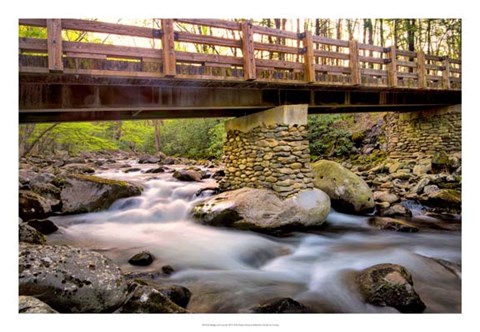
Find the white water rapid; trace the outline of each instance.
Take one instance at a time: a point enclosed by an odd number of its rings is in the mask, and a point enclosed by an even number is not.
[[[216,180],[209,179],[198,182],[181,182],[173,178],[171,173],[147,174],[139,172],[126,173],[116,170],[98,171],[98,176],[141,183],[145,188],[141,196],[118,200],[107,210],[102,212],[50,218],[61,228],[48,237],[49,243],[70,245],[98,251],[115,261],[125,273],[137,274],[161,285],[179,284],[191,290],[192,297],[187,309],[192,312],[229,313],[242,312],[264,300],[276,297],[290,297],[320,312],[349,312],[353,313],[386,312],[397,313],[396,309],[365,304],[355,284],[355,272],[379,263],[394,263],[404,265],[413,275],[415,289],[427,306],[426,312],[461,312],[461,276],[439,262],[461,263],[461,232],[425,230],[415,233],[405,233],[376,230],[368,224],[366,217],[347,215],[332,211],[327,219],[327,226],[321,230],[294,233],[284,237],[275,237],[256,233],[199,225],[188,216],[194,202],[200,200],[195,194],[199,189],[214,185]],[[156,258],[152,265],[145,267],[132,266],[127,262],[130,257],[143,250],[149,250]],[[176,271],[169,276],[162,274],[161,267],[169,264]],[[134,164],[135,167],[148,168],[148,166]]]

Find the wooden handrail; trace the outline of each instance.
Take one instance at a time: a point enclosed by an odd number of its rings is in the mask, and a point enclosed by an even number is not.
[[[417,52],[361,43],[353,40],[349,41],[317,36],[308,31],[299,33],[255,25],[250,21],[243,20],[239,22],[215,19],[161,19],[161,29],[78,19],[19,19],[19,25],[47,28],[47,39],[20,37],[19,46],[21,56],[47,56],[48,60],[46,65],[39,62],[31,66],[43,66],[52,72],[63,72],[67,65],[69,74],[81,61],[83,73],[89,67],[85,60],[104,61],[131,61],[156,63],[160,65],[156,70],[165,77],[188,76],[204,78],[213,77],[236,78],[251,81],[260,78],[275,81],[301,81],[312,84],[324,84],[331,81],[343,84],[409,88],[414,89],[461,89],[461,60]],[[156,43],[156,48],[114,45],[88,42],[74,42],[62,40],[62,33],[66,30],[161,40],[161,49]],[[188,45],[204,45],[218,54],[199,53],[194,47],[179,49]],[[196,33],[196,26],[206,26],[216,30],[210,35]],[[132,70],[145,70],[146,77],[150,69],[147,64]],[[73,62],[67,59],[78,59]]]

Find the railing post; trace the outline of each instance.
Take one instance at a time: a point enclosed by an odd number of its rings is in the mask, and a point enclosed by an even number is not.
[[[387,53],[389,57],[388,59],[389,61],[387,65],[388,79],[388,86],[391,87],[397,87],[398,83],[397,72],[397,64],[396,51],[396,47],[393,45],[388,48]]]
[[[420,50],[418,51],[417,52],[417,66],[418,84],[418,88],[423,89],[427,88],[426,79],[426,63],[424,51]]]
[[[448,90],[451,88],[450,83],[450,62],[448,57],[445,57],[443,61],[442,62],[443,69],[442,74],[442,85],[443,89],[447,89]]]
[[[48,58],[48,65],[49,71],[54,72],[62,72],[64,68],[62,56],[63,56],[62,43],[62,34],[61,19],[46,19],[47,31]]]
[[[162,19],[161,21],[163,34],[162,37],[162,46],[163,68],[163,74],[168,77],[172,77],[176,75],[176,60],[174,38],[174,28],[172,19]]]
[[[350,39],[349,42],[349,53],[350,57],[349,62],[349,66],[351,70],[351,83],[354,85],[360,85],[361,83],[361,77],[359,61],[359,54],[358,43],[355,39]]]
[[[254,50],[253,29],[253,24],[249,21],[243,21],[242,24],[242,50],[243,56],[244,78],[246,80],[256,80],[256,67]]]
[[[314,50],[313,46],[312,31],[305,31],[304,36],[302,40],[303,46],[305,50],[304,54],[305,76],[305,80],[309,83],[313,83],[316,81],[315,68]]]

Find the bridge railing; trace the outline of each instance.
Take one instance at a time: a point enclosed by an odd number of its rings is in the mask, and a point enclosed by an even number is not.
[[[162,78],[166,77],[192,80],[251,81],[294,84],[364,86],[417,89],[461,90],[461,60],[425,54],[421,51],[415,52],[361,43],[354,40],[339,40],[314,35],[309,31],[298,33],[254,25],[249,21],[240,22],[211,19],[161,19],[161,28],[153,28],[88,20],[68,19],[19,19],[19,25],[46,29],[47,38],[20,37],[19,41],[20,73],[47,73],[52,72],[68,74],[147,78]],[[120,45],[115,38],[108,38],[114,42],[108,43],[65,40],[64,35],[69,30],[113,36],[140,38],[151,42],[145,46]]]

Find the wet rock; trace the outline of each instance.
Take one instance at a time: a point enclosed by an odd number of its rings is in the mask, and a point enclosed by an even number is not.
[[[163,265],[161,269],[163,274],[167,275],[171,275],[175,271],[172,266],[168,265]]]
[[[47,304],[34,297],[30,296],[19,296],[19,313],[29,313],[27,314],[38,313],[42,314],[49,313],[58,313],[57,311],[53,309]]]
[[[411,274],[402,266],[394,264],[379,264],[361,271],[357,278],[357,282],[361,293],[367,302],[379,306],[388,306],[393,307],[403,313],[418,313],[423,312],[426,307],[420,297],[415,291],[413,287],[413,282]]]
[[[63,171],[67,174],[93,174],[95,171],[95,169],[85,164],[79,164],[75,163],[77,164],[69,164],[62,167],[62,171]]]
[[[174,303],[179,306],[183,308],[187,308],[187,306],[190,300],[191,296],[191,292],[185,287],[177,285],[173,285],[169,287],[160,289],[160,292]]]
[[[34,228],[25,223],[20,223],[19,226],[19,241],[22,242],[34,244],[44,244],[46,243],[46,239],[43,234],[38,231]]]
[[[125,173],[138,172],[142,170],[139,168],[133,167],[131,168],[129,168],[122,171]]]
[[[430,179],[426,177],[422,177],[410,190],[410,193],[415,194],[421,194],[426,186],[430,183]]]
[[[120,306],[127,298],[127,285],[120,270],[114,263],[104,256],[98,253],[66,246],[50,245],[36,245],[20,243],[19,258],[19,295],[33,295],[59,312],[84,313],[111,312]]]
[[[146,266],[150,265],[153,261],[154,257],[150,252],[146,251],[143,251],[131,257],[128,261],[131,265],[140,266]]]
[[[171,157],[167,157],[163,160],[163,164],[167,165],[171,165],[176,164],[177,160],[175,158]]]
[[[34,219],[28,221],[27,224],[43,234],[46,235],[50,234],[58,230],[58,227],[52,221],[47,219],[41,220]]]
[[[424,201],[425,204],[432,207],[436,207],[446,209],[452,209],[456,211],[461,211],[461,195],[459,191],[451,189],[438,189],[440,190],[430,193]]]
[[[353,213],[368,213],[373,211],[375,205],[372,192],[366,182],[362,179],[339,164],[331,161],[321,160],[311,165],[314,177],[314,186],[323,191],[330,197],[333,207],[340,212]]]
[[[428,185],[423,188],[423,193],[427,194],[428,195],[429,195],[439,190],[438,186],[436,185]]]
[[[415,165],[412,172],[414,175],[421,176],[427,174],[430,170],[431,172],[431,165]]]
[[[181,181],[196,181],[198,182],[202,180],[202,175],[198,172],[194,170],[175,170],[173,174],[173,177]]]
[[[154,168],[146,170],[145,173],[151,173],[155,174],[157,173],[161,173],[165,172],[165,169],[162,167],[157,167],[159,168]]]
[[[415,226],[407,222],[400,220],[392,218],[384,217],[374,217],[369,219],[369,224],[379,229],[384,230],[389,230],[403,232],[418,232],[419,229]]]
[[[216,179],[220,179],[224,177],[225,176],[225,172],[222,168],[221,170],[218,170],[213,173],[212,178]]]
[[[400,198],[396,195],[392,193],[383,191],[378,191],[380,192],[375,192],[374,191],[373,196],[376,201],[385,202],[387,202],[391,204],[396,202],[400,200]]]
[[[20,217],[24,220],[37,219],[41,219],[48,216],[52,213],[52,208],[47,199],[31,191],[25,190],[19,190],[19,213]]]
[[[130,287],[134,289],[125,303],[119,310],[118,312],[125,313],[187,313],[187,311],[173,302],[165,295],[160,291],[150,286],[133,283]]]
[[[38,173],[29,169],[20,169],[19,172],[19,182],[23,185],[28,185],[31,181],[34,178],[38,176]]]
[[[157,163],[161,160],[159,157],[148,155],[144,155],[139,157],[138,162],[140,164],[145,164],[149,163],[153,164]]]
[[[394,216],[407,217],[412,216],[412,212],[407,208],[400,204],[396,204],[392,206],[382,211],[381,210],[381,215],[387,217],[396,217]]]
[[[229,191],[213,196],[198,204],[192,210],[193,217],[202,223],[214,226],[223,226],[269,232],[321,225],[324,221],[330,209],[330,198],[319,189],[305,190],[285,200],[281,200],[272,190],[244,188],[237,190]]]
[[[310,312],[308,308],[302,304],[290,298],[276,298],[269,300],[264,303],[260,304],[249,309],[250,312],[255,313],[306,313]]]
[[[66,179],[64,187],[61,192],[62,208],[62,213],[83,213],[103,210],[108,208],[117,199],[133,196],[141,195],[141,188],[128,182],[104,179],[99,177],[82,175],[72,175]]]

